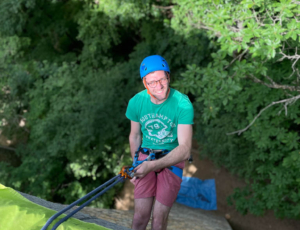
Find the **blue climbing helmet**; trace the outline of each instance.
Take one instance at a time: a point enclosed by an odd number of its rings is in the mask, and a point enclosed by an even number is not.
[[[153,55],[145,58],[142,62],[140,66],[140,75],[142,79],[148,74],[152,72],[160,70],[165,71],[169,72],[170,74],[170,70],[167,62],[164,58],[159,55]]]

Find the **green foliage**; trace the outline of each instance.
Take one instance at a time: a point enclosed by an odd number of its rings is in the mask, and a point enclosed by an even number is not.
[[[284,54],[290,56],[295,53],[295,48],[300,45],[298,38],[300,31],[296,22],[300,10],[300,6],[290,1],[284,1],[280,3],[271,0],[268,1],[179,1],[174,10],[175,17],[172,21],[172,26],[177,32],[187,36],[194,33],[195,29],[205,29],[208,36],[215,40],[212,43],[219,46],[219,50],[211,54],[213,61],[205,68],[200,69],[195,66],[191,66],[183,76],[190,75],[194,71],[198,71],[197,74],[204,77],[196,85],[202,89],[203,94],[198,92],[200,96],[198,101],[204,100],[204,119],[214,118],[222,105],[225,105],[241,90],[240,81],[245,78],[264,80],[267,76],[267,71],[270,66]],[[283,82],[293,86],[297,86],[295,80],[298,76],[294,73],[289,80],[283,79]],[[286,78],[292,73],[291,63],[287,63],[284,74]],[[198,94],[191,91],[194,95]],[[299,65],[298,62],[294,68]]]
[[[96,3],[72,1],[32,1],[29,7],[29,1],[17,1],[19,5],[8,21],[7,12],[1,12],[2,20],[6,20],[7,26],[2,28],[0,39],[1,50],[0,55],[1,81],[1,111],[2,129],[4,136],[18,139],[17,153],[22,162],[17,169],[2,162],[1,177],[1,182],[16,189],[58,202],[70,202],[92,190],[118,173],[123,164],[130,164],[127,136],[129,132],[129,123],[124,115],[127,103],[135,88],[137,81],[128,80],[128,76],[122,74],[117,63],[113,63],[111,49],[119,43],[118,35],[124,28],[118,30],[116,26],[117,18],[109,18],[102,11],[93,9]],[[120,186],[107,193],[94,205],[109,207],[113,202],[113,197]],[[2,1],[1,11],[10,6],[11,1]],[[19,23],[22,28],[15,30],[15,23]],[[21,121],[26,121],[25,128],[19,125]],[[123,90],[125,81],[129,89]]]
[[[299,68],[297,48],[299,44],[299,16],[300,6],[293,1],[249,1],[211,1],[206,1],[176,1],[172,26],[176,32],[186,37],[192,34],[197,30],[204,30],[211,39],[211,47],[217,50],[211,53],[212,61],[204,68],[192,63],[187,66],[187,70],[181,74],[182,78],[176,85],[184,91],[194,94],[197,125],[197,136],[203,146],[203,154],[248,180],[249,186],[243,190],[238,190],[232,195],[230,200],[242,214],[249,212],[258,215],[262,215],[266,209],[274,210],[276,217],[300,218],[299,205],[299,181],[300,173],[298,162],[300,157],[299,134],[298,125],[300,112],[296,104],[298,99],[298,92]],[[254,124],[250,128],[246,126],[256,118]],[[242,136],[230,135],[235,130]]]
[[[247,187],[236,191],[228,200],[242,213],[250,212],[261,216],[265,210],[273,210],[278,217],[299,218],[300,214],[299,200],[300,164],[298,91],[299,68],[297,49],[299,45],[299,20],[300,6],[293,1],[258,0],[254,1],[192,0],[163,1],[147,0],[127,0],[81,1],[2,0],[0,4],[0,20],[3,24],[0,29],[0,103],[1,132],[12,139],[17,139],[16,152],[22,163],[17,168],[1,162],[0,181],[19,190],[58,202],[70,202],[80,197],[118,173],[121,166],[130,164],[128,140],[129,122],[124,116],[129,98],[143,88],[138,72],[141,59],[152,54],[160,54],[167,59],[171,68],[171,82],[173,87],[189,95],[194,103],[195,112],[196,136],[203,147],[202,153],[249,181]],[[104,208],[112,205],[114,196],[121,187],[115,187],[93,204]],[[245,128],[255,118],[253,125],[240,135],[225,135],[231,132]],[[260,112],[273,102],[279,102]],[[25,121],[25,126],[19,125]]]
[[[170,20],[156,7],[151,6],[154,1],[150,1],[145,6],[143,1],[115,1],[98,4],[93,1],[32,1],[29,7],[27,1],[18,1],[20,8],[10,17],[15,20],[9,21],[6,11],[1,15],[8,25],[1,31],[0,42],[1,46],[0,57],[1,79],[1,100],[3,106],[0,116],[7,122],[1,126],[4,135],[9,136],[9,129],[13,138],[18,134],[17,154],[23,162],[16,168],[1,162],[0,181],[7,186],[57,202],[70,203],[117,174],[122,166],[131,164],[128,141],[129,123],[125,116],[128,100],[143,87],[139,77],[139,63],[145,56],[155,53],[163,54],[172,66],[172,79],[176,79],[185,68],[187,62],[200,64],[205,58],[208,41],[200,32],[186,39],[175,34],[170,27]],[[120,185],[108,192],[93,204],[102,207],[111,207],[116,192],[120,190]],[[24,127],[19,126],[21,121],[27,121]],[[15,30],[17,19],[21,27]],[[3,1],[2,4],[10,5],[10,1]],[[17,14],[22,12],[23,17]]]

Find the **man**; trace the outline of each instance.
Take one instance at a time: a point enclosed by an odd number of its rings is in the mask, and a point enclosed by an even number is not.
[[[129,137],[131,155],[133,159],[136,151],[139,151],[139,160],[145,160],[151,151],[156,152],[163,157],[153,161],[146,161],[136,167],[134,177],[131,181],[135,186],[134,196],[135,200],[135,209],[132,226],[132,229],[137,230],[145,229],[150,218],[153,206],[152,225],[153,230],[167,229],[167,219],[171,208],[176,198],[180,188],[182,174],[182,170],[184,166],[184,161],[189,158],[190,154],[192,139],[192,128],[194,112],[192,105],[187,96],[169,87],[170,79],[170,70],[168,64],[164,58],[158,55],[152,55],[144,59],[140,67],[140,74],[146,89],[135,95],[129,102],[126,114],[127,118],[131,120],[131,129]],[[161,154],[170,151],[167,155]],[[154,197],[156,198],[155,202],[153,207]]]

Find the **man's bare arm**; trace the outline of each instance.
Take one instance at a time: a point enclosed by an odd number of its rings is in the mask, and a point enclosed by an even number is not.
[[[190,155],[192,142],[192,125],[185,125],[179,124],[178,127],[178,140],[179,146],[174,149],[163,158],[160,159],[152,162],[154,166],[153,171],[171,166],[188,159]]]
[[[177,129],[179,146],[174,149],[164,157],[158,160],[154,161],[144,162],[140,165],[136,167],[137,172],[136,170],[135,176],[139,177],[143,177],[151,171],[154,171],[174,165],[189,158],[192,145],[192,125],[185,125],[179,124]]]
[[[131,155],[133,160],[136,151],[141,144],[141,130],[140,123],[132,121],[131,122],[131,129],[129,137],[130,149]]]

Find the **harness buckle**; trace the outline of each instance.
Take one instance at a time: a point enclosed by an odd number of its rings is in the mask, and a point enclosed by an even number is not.
[[[153,158],[152,157],[154,156],[155,159],[159,159],[163,157],[169,153],[169,150],[156,150],[148,148],[141,148],[138,150],[144,154],[148,155],[148,160]]]

